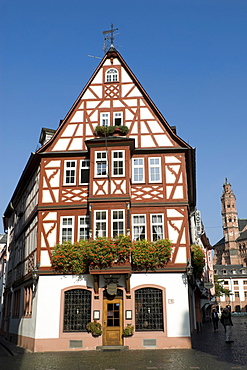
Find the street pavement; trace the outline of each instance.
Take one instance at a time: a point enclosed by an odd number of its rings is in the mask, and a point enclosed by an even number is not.
[[[247,316],[243,317],[233,317],[233,335],[234,343],[230,344],[225,344],[224,329],[219,322],[219,330],[214,332],[212,323],[203,324],[202,331],[193,335],[193,349],[140,350],[133,351],[129,350],[120,352],[112,351],[103,352],[95,351],[65,352],[31,353],[0,339],[0,370],[154,370],[158,369],[177,370],[185,370],[189,369],[200,370],[236,370],[238,369],[247,370]]]

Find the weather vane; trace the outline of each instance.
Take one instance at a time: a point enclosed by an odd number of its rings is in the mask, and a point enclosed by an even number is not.
[[[109,48],[109,43],[110,45],[110,47],[114,47],[114,39],[117,34],[115,34],[113,33],[119,29],[117,28],[114,29],[114,25],[112,23],[111,25],[111,30],[105,31],[103,31],[103,35],[107,35],[104,38],[104,43],[103,50],[105,54]]]

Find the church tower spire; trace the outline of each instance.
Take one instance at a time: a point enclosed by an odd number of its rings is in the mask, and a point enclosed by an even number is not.
[[[227,264],[240,264],[239,260],[236,239],[239,237],[238,216],[236,205],[236,198],[231,188],[231,184],[229,183],[227,177],[223,186],[223,192],[221,197],[222,209],[222,221],[223,229],[225,240],[225,256]]]

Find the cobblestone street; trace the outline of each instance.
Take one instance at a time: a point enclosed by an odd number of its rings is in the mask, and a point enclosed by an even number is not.
[[[193,349],[189,350],[152,350],[113,352],[84,351],[78,352],[28,353],[17,347],[12,349],[14,352],[14,356],[2,348],[0,354],[0,370],[71,370],[133,370],[153,370],[160,369],[175,370],[198,369],[202,370],[207,369],[214,370],[247,369],[247,353],[246,349],[247,335],[247,317],[232,318],[234,325],[233,330],[234,344],[225,344],[223,325],[219,325],[219,332],[213,332],[213,325],[209,323],[203,325],[203,331],[195,334],[193,338]]]

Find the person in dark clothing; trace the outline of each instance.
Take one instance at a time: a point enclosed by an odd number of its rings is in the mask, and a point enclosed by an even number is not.
[[[213,309],[212,314],[212,320],[214,327],[214,331],[218,330],[218,325],[219,319],[218,314],[215,309]]]
[[[225,343],[231,343],[235,342],[232,340],[232,328],[233,324],[231,318],[231,313],[228,308],[224,308],[221,317],[221,322],[223,325],[225,329]]]

